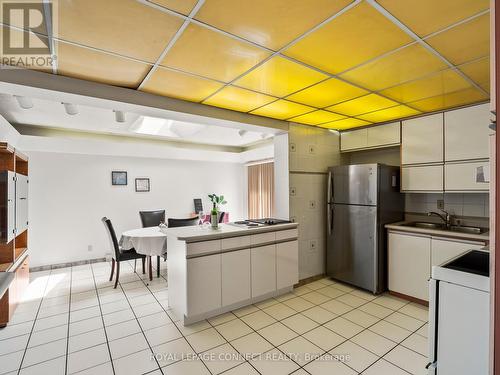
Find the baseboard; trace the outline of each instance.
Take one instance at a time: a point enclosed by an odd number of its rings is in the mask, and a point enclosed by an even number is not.
[[[321,274],[314,276],[299,280],[299,282],[293,286],[296,287],[303,286],[303,285],[322,279],[326,277],[326,274]]]
[[[86,260],[84,260],[72,262],[63,263],[48,265],[34,267],[30,267],[30,272],[34,272],[51,270],[56,269],[62,268],[82,265],[96,263],[103,262],[107,261],[105,257],[101,258],[98,258]]]
[[[415,302],[416,303],[424,306],[429,307],[429,302],[424,300],[420,299],[397,292],[389,291],[389,294],[399,298],[404,299],[411,302]]]

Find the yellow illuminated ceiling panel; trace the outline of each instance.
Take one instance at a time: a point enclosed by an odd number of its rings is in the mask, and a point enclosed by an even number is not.
[[[376,94],[370,94],[354,99],[347,101],[341,103],[327,108],[329,110],[351,116],[354,116],[398,105],[398,103],[386,98]]]
[[[207,0],[198,13],[195,18],[201,21],[271,49],[277,50],[337,12],[350,3],[352,0],[259,0],[245,1],[223,0]]]
[[[282,97],[323,80],[329,77],[328,76],[278,56],[271,59],[236,81],[235,85],[272,95]]]
[[[165,69],[160,67],[155,71],[147,82],[143,87],[142,90],[150,93],[172,97],[192,101],[199,102],[223,86],[221,83],[207,79],[201,78],[175,71]]]
[[[367,3],[363,2],[304,38],[284,52],[287,55],[334,74],[344,71],[377,56],[411,42],[411,38],[389,20]]]
[[[165,57],[161,64],[165,66],[170,67],[204,76],[208,78],[229,82],[255,65],[270,55],[270,53],[246,43],[233,39],[222,34],[194,24],[190,24]]]
[[[476,83],[480,85],[485,90],[489,91],[490,79],[490,61],[489,57],[488,57],[462,65],[458,67],[459,69]]]
[[[180,18],[166,14],[133,0],[86,0],[82,1],[62,1],[58,2],[59,16],[59,37],[66,40],[97,48],[150,62],[155,62],[167,44],[183,22]]]
[[[376,0],[381,5],[399,20],[417,34],[423,37],[460,21],[489,8],[489,0]]]
[[[470,88],[464,90],[444,95],[425,99],[411,103],[412,106],[419,109],[424,112],[429,112],[446,109],[462,105],[485,101],[488,97],[476,88]]]
[[[381,93],[400,102],[406,103],[429,97],[440,95],[472,87],[468,81],[455,71],[451,69],[448,69],[418,80],[413,81],[381,91]]]
[[[358,116],[360,118],[364,120],[373,122],[375,123],[388,121],[396,119],[403,118],[419,114],[420,112],[407,106],[403,105],[398,106],[389,108],[365,114]]]
[[[322,108],[339,102],[348,100],[365,94],[369,92],[340,80],[333,78],[331,78],[294,94],[289,96],[289,99],[302,103]]]
[[[208,104],[210,105],[238,111],[247,112],[276,100],[276,98],[274,97],[248,90],[232,86],[227,86],[203,102],[203,104]]]
[[[327,111],[321,110],[317,110],[319,111],[312,112],[302,115],[289,119],[289,121],[297,122],[299,123],[311,125],[316,125],[328,122],[339,120],[346,117],[335,113]]]
[[[58,73],[66,76],[118,86],[130,88],[137,88],[150,69],[149,65],[113,56],[105,53],[97,52],[84,48],[78,47],[60,42],[57,47],[58,51]]]
[[[433,54],[420,45],[414,44],[391,54],[385,57],[372,62],[341,75],[342,78],[373,90],[379,90],[406,82],[446,68],[446,64]]]
[[[464,63],[480,57],[489,55],[489,49],[490,45],[489,38],[489,14],[486,14],[473,20],[436,35],[427,39],[425,41],[451,62],[456,65]]]
[[[282,120],[294,117],[314,110],[314,108],[303,105],[285,100],[279,100],[262,107],[255,110],[251,112],[252,114],[280,119]]]
[[[364,126],[371,124],[370,122],[355,118],[348,118],[346,119],[345,119],[328,123],[319,125],[321,127],[331,129],[339,130],[343,130],[357,127]]]
[[[171,10],[181,13],[185,15],[188,15],[197,3],[197,0],[149,0],[153,3],[155,3]]]

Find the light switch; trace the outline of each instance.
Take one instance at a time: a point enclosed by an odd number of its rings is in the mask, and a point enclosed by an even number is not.
[[[309,150],[309,154],[315,154],[316,152],[316,146],[314,145],[309,145],[308,150]]]
[[[296,152],[296,144],[294,143],[290,143],[289,148],[290,148],[290,152]]]
[[[315,240],[310,240],[309,243],[309,250],[312,252],[316,250],[317,248],[317,241]]]
[[[290,187],[290,196],[295,196],[296,194],[296,188],[294,187]]]
[[[314,200],[310,200],[309,203],[309,208],[311,209],[315,209],[316,207],[316,201]]]

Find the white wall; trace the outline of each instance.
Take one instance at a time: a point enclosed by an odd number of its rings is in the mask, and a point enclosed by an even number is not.
[[[28,151],[30,159],[30,173],[29,245],[31,256],[31,267],[103,257],[110,249],[101,217],[106,216],[112,220],[117,232],[140,227],[139,210],[166,209],[168,217],[186,217],[193,209],[193,198],[204,198],[204,208],[209,208],[207,194],[212,193],[224,194],[228,202],[224,209],[230,213],[231,220],[242,219],[246,214],[246,201],[243,197],[246,188],[244,182],[244,165],[236,163],[190,161],[114,156],[72,154]],[[124,187],[111,185],[111,170],[128,170],[128,186]],[[137,177],[149,177],[151,181],[151,193],[135,193],[133,180]],[[93,251],[87,251],[90,245]]]

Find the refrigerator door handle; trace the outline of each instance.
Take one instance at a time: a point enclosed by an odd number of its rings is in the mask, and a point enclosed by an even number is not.
[[[428,370],[428,374],[432,375],[436,374],[437,360],[437,325],[440,323],[437,321],[438,317],[438,303],[439,294],[438,289],[439,285],[437,280],[431,278],[429,281],[429,326],[428,330],[429,354],[429,364],[426,366]]]
[[[331,169],[328,173],[327,182],[327,197],[326,202],[329,203],[333,203],[332,184],[333,175]]]
[[[328,235],[331,235],[333,228],[333,197],[331,193],[332,193],[332,179],[333,177],[331,169],[328,173],[327,180],[327,231]]]

